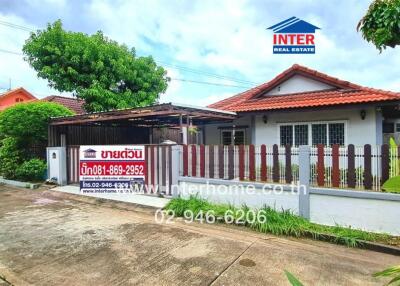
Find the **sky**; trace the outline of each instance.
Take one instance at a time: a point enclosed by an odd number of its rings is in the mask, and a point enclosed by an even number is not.
[[[389,48],[381,53],[371,44],[366,42],[356,30],[357,24],[367,10],[371,0],[338,0],[334,1],[290,0],[283,1],[273,0],[256,1],[236,0],[217,1],[209,0],[188,1],[178,0],[109,1],[25,0],[0,0],[0,91],[5,91],[11,84],[12,88],[22,86],[39,98],[61,93],[48,87],[46,80],[37,78],[36,73],[23,59],[21,53],[22,47],[29,34],[27,30],[12,28],[1,23],[13,23],[33,30],[45,28],[48,23],[61,19],[66,30],[83,32],[91,35],[99,30],[112,39],[136,49],[138,55],[143,56],[151,55],[159,65],[164,66],[172,79],[165,94],[161,94],[160,101],[204,106],[246,90],[258,84],[268,81],[284,70],[297,63],[342,79],[366,86],[395,91],[400,91],[400,47],[393,49]],[[295,16],[321,28],[316,33],[316,55],[278,55],[272,53],[272,32],[265,28],[293,16]]]

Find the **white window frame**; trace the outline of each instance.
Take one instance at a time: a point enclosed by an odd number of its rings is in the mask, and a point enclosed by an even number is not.
[[[231,134],[231,145],[235,145],[234,134],[235,132],[240,131],[238,132],[243,132],[244,136],[244,144],[246,144],[246,129],[242,128],[234,128],[236,129],[230,128],[226,128],[228,129],[221,129],[220,132],[220,143],[222,146],[223,142],[222,133],[225,132],[230,132]],[[230,145],[225,145],[228,146]]]
[[[292,136],[294,137],[292,138],[293,146],[295,146],[295,133],[294,126],[297,125],[308,125],[308,146],[312,146],[312,125],[317,124],[326,124],[327,126],[327,139],[328,145],[330,141],[329,134],[329,124],[343,123],[344,125],[344,145],[347,145],[348,137],[348,121],[346,120],[334,120],[330,121],[318,121],[296,122],[282,122],[277,124],[277,131],[278,145],[281,146],[280,129],[281,126],[284,126],[291,125],[293,129]]]

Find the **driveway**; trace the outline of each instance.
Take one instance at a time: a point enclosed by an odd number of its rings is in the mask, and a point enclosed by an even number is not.
[[[145,285],[289,285],[283,273],[285,268],[301,279],[305,285],[382,285],[384,281],[370,277],[374,272],[399,263],[399,257],[308,240],[285,239],[260,234],[240,228],[217,225],[186,224],[179,219],[170,224],[158,224],[154,222],[154,209],[140,207],[40,189],[29,190],[0,186],[0,277],[14,285],[34,284],[39,285],[124,285],[128,284]],[[0,286],[8,283],[0,280]]]

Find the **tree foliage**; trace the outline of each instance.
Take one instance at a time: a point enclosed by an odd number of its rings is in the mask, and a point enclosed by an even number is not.
[[[165,70],[157,65],[151,57],[136,57],[134,49],[129,50],[127,46],[121,45],[105,37],[101,31],[91,36],[83,33],[64,31],[61,21],[56,21],[45,29],[32,33],[23,48],[25,59],[37,72],[39,77],[49,80],[50,86],[60,91],[73,92],[77,97],[86,100],[85,109],[90,112],[141,106],[152,104],[157,100],[160,94],[166,91],[168,79]]]
[[[31,181],[38,182],[43,180],[44,178],[47,167],[47,165],[45,161],[37,158],[33,158],[33,159],[23,162],[16,170],[16,177],[25,181]]]
[[[46,144],[48,136],[48,122],[51,117],[57,117],[61,116],[72,115],[72,111],[61,105],[49,102],[35,101],[36,102],[23,103],[12,106],[6,109],[0,113],[0,132],[2,140],[0,142],[0,175],[8,179],[13,179],[32,180],[37,181],[43,179],[45,164],[42,160],[35,158],[31,148],[35,146],[42,146]]]
[[[362,32],[363,37],[369,42],[373,43],[380,52],[387,47],[393,48],[397,45],[400,45],[400,0],[375,0],[370,6],[365,16],[358,22],[357,30]]]
[[[24,150],[21,145],[23,145],[18,140],[12,137],[8,137],[1,140],[0,145],[1,145],[0,150],[0,175],[8,179],[12,179],[16,178],[16,171],[19,165],[23,162],[23,158],[25,157]]]
[[[18,142],[23,142],[24,146],[30,146],[46,142],[48,134],[48,122],[51,117],[57,117],[61,116],[72,115],[72,111],[61,105],[54,103],[38,101],[25,103],[15,105],[6,109],[0,113],[0,134],[5,137],[10,137],[15,138]]]

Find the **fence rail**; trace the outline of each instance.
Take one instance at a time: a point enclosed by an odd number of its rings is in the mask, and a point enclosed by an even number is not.
[[[289,184],[299,182],[299,148],[287,146],[245,145],[179,145],[179,176],[228,179],[238,179],[244,181],[253,181]],[[400,175],[400,147],[391,148],[387,145],[377,146],[366,145],[359,147],[352,145],[342,147],[337,145],[329,146],[318,145],[310,148],[311,178],[310,184],[314,186],[337,188],[348,188],[380,191],[383,183],[391,177]],[[172,175],[174,171],[172,165],[172,147],[168,145],[145,145],[146,161],[145,193],[171,195]],[[67,171],[68,183],[79,183],[79,146],[67,146]]]
[[[235,179],[246,181],[256,181],[280,183],[297,183],[299,179],[299,151],[297,147],[286,146],[284,147],[276,145],[270,146],[241,145],[237,146],[229,145],[182,145],[181,152],[181,157],[180,175],[185,176],[210,178]],[[329,146],[319,145],[310,149],[311,175],[310,185],[337,188],[350,188],[380,191],[383,183],[389,178],[400,174],[400,148],[391,148],[387,145],[377,146],[366,145],[359,147],[352,145],[345,147],[337,145]]]

